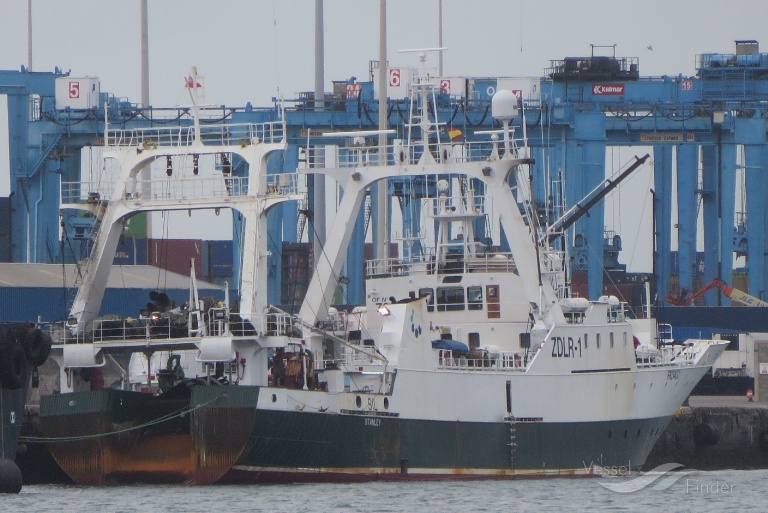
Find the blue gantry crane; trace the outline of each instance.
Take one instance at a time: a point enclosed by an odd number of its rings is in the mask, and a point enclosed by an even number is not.
[[[706,53],[698,56],[696,76],[642,77],[638,59],[595,54],[552,61],[542,77],[522,79],[469,77],[441,77],[436,109],[464,139],[476,138],[475,132],[496,128],[490,113],[490,100],[496,89],[514,89],[523,107],[513,125],[524,130],[537,162],[533,167],[537,202],[544,205],[560,194],[559,203],[573,205],[606,179],[606,149],[610,147],[645,146],[652,148],[654,183],[652,192],[654,205],[654,276],[659,295],[665,294],[673,282],[673,255],[677,256],[677,286],[690,290],[718,278],[730,282],[735,254],[747,257],[750,295],[766,299],[768,236],[764,198],[768,195],[766,125],[768,114],[768,54],[760,53],[757,41],[736,41],[735,53]],[[0,158],[7,154],[7,183],[0,183],[0,219],[0,261],[53,263],[77,261],[87,246],[93,220],[71,213],[59,216],[60,184],[81,179],[81,148],[101,145],[105,122],[139,130],[169,122],[192,123],[184,108],[143,108],[98,90],[98,79],[72,77],[59,71],[32,73],[23,68],[19,71],[0,71],[0,113],[7,116],[8,136],[0,142]],[[207,113],[210,122],[233,123],[274,121],[284,109],[289,143],[287,151],[269,161],[269,173],[291,172],[302,162],[311,167],[316,150],[326,145],[346,146],[346,138],[316,137],[320,132],[376,128],[379,108],[386,108],[389,125],[399,138],[406,137],[407,95],[402,92],[410,77],[409,68],[398,68],[398,84],[390,84],[387,106],[380,106],[375,96],[374,63],[369,81],[352,79],[335,82],[322,107],[316,107],[313,93],[301,94],[286,105],[234,108],[220,107]],[[593,298],[602,294],[604,264],[614,265],[622,242],[618,233],[606,237],[603,205],[597,204],[571,227],[569,241],[574,267],[587,272],[586,294]],[[299,225],[312,232],[313,197],[307,205],[281,206],[270,214],[268,231],[273,244],[270,271],[270,302],[280,303],[281,243],[300,243]],[[347,303],[362,303],[363,254],[356,252],[347,259]],[[434,184],[390,181],[391,200],[409,205]],[[704,265],[697,261],[697,219],[703,215]],[[746,197],[737,216],[737,169],[744,174]],[[406,213],[403,234],[419,233],[418,216]],[[357,238],[364,241],[367,220],[364,212],[358,221]],[[565,186],[557,190],[546,187],[554,173]],[[227,163],[237,175],[243,164],[235,159]],[[370,214],[376,216],[376,196],[371,194]],[[708,295],[707,304],[715,304],[721,299]]]

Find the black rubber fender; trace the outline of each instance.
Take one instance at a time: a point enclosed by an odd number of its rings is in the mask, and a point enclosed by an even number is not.
[[[0,383],[5,388],[13,390],[18,390],[24,385],[24,381],[26,374],[26,369],[28,364],[26,354],[18,335],[15,330],[2,330],[0,333]]]
[[[0,493],[20,493],[22,486],[22,474],[20,469],[15,462],[8,459],[2,458],[0,461]]]
[[[721,438],[718,430],[714,425],[707,423],[703,423],[695,426],[694,429],[694,440],[697,445],[702,446],[712,446],[717,444]]]
[[[26,357],[33,366],[37,367],[43,364],[47,359],[51,351],[52,340],[49,334],[39,329],[32,329],[25,332],[24,348],[26,353]]]
[[[760,448],[761,452],[768,454],[768,431],[763,431],[760,435],[758,439],[758,447]]]

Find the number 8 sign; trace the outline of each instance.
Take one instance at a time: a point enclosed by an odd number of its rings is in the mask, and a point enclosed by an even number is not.
[[[389,69],[389,87],[399,87],[401,84],[401,70],[397,68]]]

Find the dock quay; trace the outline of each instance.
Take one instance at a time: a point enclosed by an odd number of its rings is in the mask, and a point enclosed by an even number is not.
[[[661,464],[674,462],[681,464],[690,469],[707,470],[768,468],[768,403],[750,401],[744,396],[691,396],[686,405],[682,406],[654,446],[645,463],[644,470],[649,470]]]

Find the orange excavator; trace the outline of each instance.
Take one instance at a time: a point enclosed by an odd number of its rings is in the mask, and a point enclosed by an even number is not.
[[[762,300],[730,286],[720,279],[715,279],[710,282],[698,290],[692,293],[686,289],[681,289],[680,294],[674,297],[670,296],[663,296],[664,300],[676,306],[691,306],[699,298],[712,288],[716,288],[720,290],[722,294],[732,300],[747,306],[768,306],[768,302]]]

